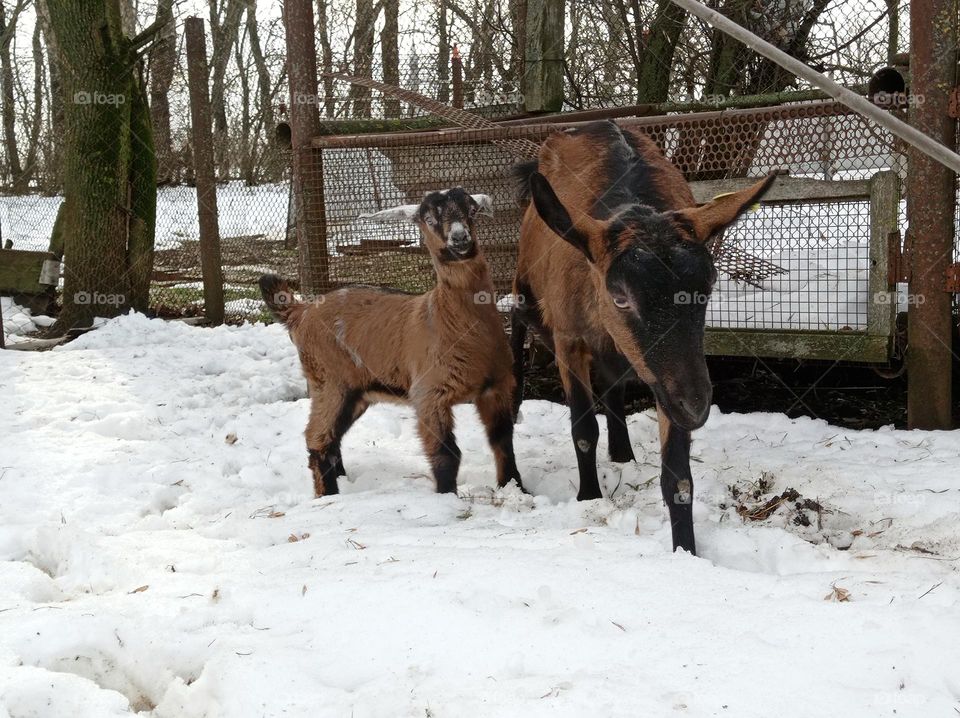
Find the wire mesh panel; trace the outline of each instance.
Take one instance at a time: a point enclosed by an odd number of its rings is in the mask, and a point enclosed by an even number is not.
[[[766,205],[747,215],[725,233],[725,240],[752,254],[765,258],[785,271],[765,278],[758,286],[721,273],[707,309],[707,326],[735,328],[822,331],[865,331],[868,319],[870,244],[870,203],[866,201]]]

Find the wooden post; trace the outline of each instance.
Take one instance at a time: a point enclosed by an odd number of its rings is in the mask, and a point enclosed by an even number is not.
[[[880,171],[870,179],[870,241],[869,292],[867,320],[867,334],[892,338],[897,305],[896,286],[891,293],[889,283],[889,244],[891,234],[897,232],[899,219],[900,183],[898,175],[891,171]]]
[[[952,427],[951,404],[952,341],[951,296],[945,289],[945,273],[953,258],[956,173],[912,147],[908,154],[908,183],[907,187],[909,300],[907,368],[908,372],[908,424],[910,428],[946,430]],[[957,12],[955,0],[912,0],[910,7],[911,84],[908,107],[909,119],[912,127],[950,148],[954,148],[956,123],[948,114],[949,99],[956,82],[957,48]]]
[[[523,82],[524,108],[526,112],[556,112],[562,109],[563,94],[564,0],[527,0],[525,28],[526,45]]]
[[[204,291],[204,307],[207,320],[214,324],[221,324],[224,319],[224,293],[219,231],[210,101],[208,89],[208,72],[203,19],[192,17],[185,20],[185,29],[194,167],[195,167],[201,266]]]
[[[314,295],[321,294],[330,289],[329,258],[324,197],[322,150],[311,147],[311,140],[320,133],[318,82],[316,59],[315,27],[312,0],[287,0],[284,4],[284,21],[286,33],[287,67],[290,96],[290,122],[293,163],[292,183],[295,195],[296,223],[300,262],[301,292]]]
[[[458,46],[454,44],[452,50],[452,57],[451,61],[452,69],[452,106],[459,109],[463,109],[464,104],[463,81],[463,70],[462,61]]]

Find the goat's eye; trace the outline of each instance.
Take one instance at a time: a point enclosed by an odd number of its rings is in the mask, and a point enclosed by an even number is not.
[[[436,217],[432,214],[427,214],[424,218],[424,220],[427,225],[432,227],[437,225],[437,221]]]
[[[630,303],[625,296],[617,295],[612,295],[613,301],[616,307],[620,309],[626,309],[630,307]]]

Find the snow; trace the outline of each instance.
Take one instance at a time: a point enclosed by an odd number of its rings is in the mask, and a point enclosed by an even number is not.
[[[281,240],[285,237],[289,188],[287,183],[265,184],[250,188],[238,180],[217,186],[220,237],[263,237],[270,240]],[[0,223],[4,239],[11,239],[15,249],[41,251],[47,249],[58,209],[63,197],[35,195],[0,196]],[[156,249],[177,249],[185,241],[199,241],[196,189],[191,186],[158,187],[157,204]]]
[[[313,499],[302,436],[309,405],[294,350],[280,325],[202,328],[130,314],[49,353],[0,352],[0,716],[155,717],[338,716],[935,716],[960,710],[960,629],[958,432],[847,431],[812,419],[714,413],[694,440],[695,511],[700,557],[671,553],[669,528],[658,490],[657,422],[648,411],[628,418],[639,462],[623,466],[600,461],[606,500],[575,502],[577,475],[565,406],[528,400],[516,432],[518,462],[532,497],[493,489],[492,458],[472,406],[457,407],[457,437],[464,450],[460,497],[435,495],[409,408],[376,406],[346,436],[343,451],[348,474],[340,496]],[[767,520],[743,523],[727,486],[748,489],[763,479],[771,496],[790,488],[822,504],[821,525],[796,526],[799,511],[780,509]]]
[[[4,337],[7,343],[12,344],[23,340],[26,335],[36,332],[40,328],[52,325],[56,319],[43,315],[33,315],[30,309],[21,306],[15,303],[11,297],[0,297],[0,314],[2,318]]]

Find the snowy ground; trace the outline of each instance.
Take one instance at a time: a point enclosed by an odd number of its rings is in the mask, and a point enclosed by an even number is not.
[[[608,501],[574,502],[576,473],[564,406],[527,401],[516,435],[519,466],[534,497],[492,493],[492,462],[472,407],[458,409],[458,437],[465,452],[460,497],[434,495],[408,409],[374,407],[347,437],[343,451],[349,476],[340,496],[313,500],[301,436],[308,405],[293,349],[280,326],[202,329],[129,315],[50,353],[0,353],[0,717],[59,716],[107,718],[132,714],[172,717],[366,716],[951,716],[960,710],[959,433],[856,432],[778,415],[714,415],[694,440],[695,517],[701,556],[673,555],[657,480],[656,422],[649,413],[629,418],[640,462],[625,467],[601,462]],[[740,499],[750,511],[789,488],[823,505],[816,513],[788,501],[768,519],[744,523],[729,485],[755,496]]]

